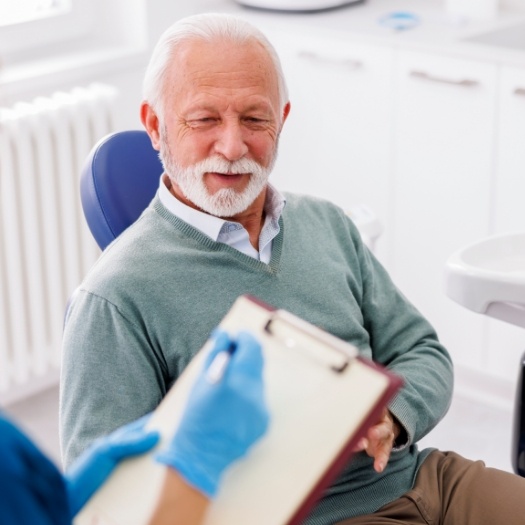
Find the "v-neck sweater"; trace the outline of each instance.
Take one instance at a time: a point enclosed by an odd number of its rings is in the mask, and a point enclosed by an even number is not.
[[[70,307],[64,333],[61,403],[61,434],[65,463],[70,463],[93,439],[153,410],[238,297],[249,293],[274,307],[285,309],[359,348],[361,354],[384,365],[404,378],[405,386],[389,406],[408,436],[407,446],[393,452],[389,464],[381,475],[372,469],[373,460],[363,453],[356,454],[304,523],[311,525],[327,525],[354,516],[371,513],[411,489],[418,469],[431,450],[419,451],[415,443],[431,430],[445,414],[451,400],[453,375],[450,358],[431,325],[406,299],[371,252],[365,246],[355,225],[342,209],[321,199],[286,193],[287,204],[280,219],[280,232],[274,240],[271,259],[268,265],[212,239],[169,212],[156,196],[140,218],[106,249],[78,289]]]

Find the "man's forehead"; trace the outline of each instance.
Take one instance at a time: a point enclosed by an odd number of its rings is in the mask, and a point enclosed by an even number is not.
[[[275,97],[278,93],[278,79],[273,63],[268,53],[260,43],[255,40],[251,40],[245,43],[222,39],[207,41],[200,39],[192,39],[181,44],[171,65],[171,75],[172,86],[175,90],[184,92],[186,96],[193,95],[200,93],[212,95],[217,90],[227,90],[220,95],[225,95],[228,90],[236,94],[245,94]]]

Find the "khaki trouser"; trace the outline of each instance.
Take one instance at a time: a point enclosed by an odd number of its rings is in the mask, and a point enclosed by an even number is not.
[[[433,451],[424,462],[419,471],[414,488],[400,498],[388,504],[375,513],[342,521],[337,525],[500,525],[525,525],[525,478],[506,472],[486,467],[482,461],[470,461],[452,452]]]

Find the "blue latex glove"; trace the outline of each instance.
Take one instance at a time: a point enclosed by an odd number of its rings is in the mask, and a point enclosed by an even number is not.
[[[71,515],[76,515],[86,502],[107,478],[122,459],[144,453],[154,447],[158,442],[160,437],[158,432],[146,432],[143,428],[151,415],[147,415],[135,421],[116,430],[108,436],[97,439],[73,464],[70,469],[66,472],[65,476]]]
[[[211,498],[216,494],[222,474],[233,461],[245,455],[251,445],[265,433],[269,422],[269,417],[264,398],[262,373],[263,369],[263,359],[260,345],[254,337],[246,332],[239,333],[237,337],[231,338],[224,332],[215,332],[215,345],[207,358],[204,368],[192,388],[180,425],[170,445],[156,456],[157,460],[176,469],[187,482]],[[215,383],[210,382],[208,371],[216,355],[227,351],[233,343],[234,349],[222,379]]]

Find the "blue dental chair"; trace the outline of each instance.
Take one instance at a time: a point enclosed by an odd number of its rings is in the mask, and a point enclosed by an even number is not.
[[[131,130],[113,133],[101,139],[92,149],[82,169],[80,187],[82,205],[88,225],[97,243],[102,250],[139,217],[156,193],[163,168],[156,151],[152,147],[149,137],[145,131]],[[515,472],[525,478],[525,353],[520,363],[520,372],[514,412],[514,424],[512,450],[512,464]],[[350,212],[361,231],[375,238],[381,231],[377,221],[368,217],[360,221],[363,210],[356,209],[354,214]]]
[[[92,149],[84,164],[81,175],[80,188],[82,207],[90,230],[97,243],[102,250],[124,230],[136,220],[155,195],[163,169],[158,153],[152,146],[149,137],[145,131],[137,130],[130,130],[110,134],[102,138]]]

